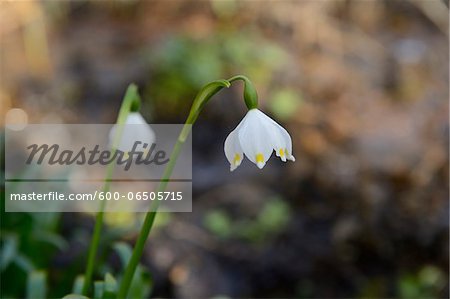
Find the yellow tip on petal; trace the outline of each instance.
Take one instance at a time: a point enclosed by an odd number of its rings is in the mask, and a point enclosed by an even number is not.
[[[286,157],[285,153],[287,152],[286,149],[284,149],[280,148],[277,153],[277,156],[279,156],[283,162],[286,162]]]
[[[264,163],[264,158],[263,154],[259,153],[256,155],[256,163]]]
[[[240,155],[237,153],[236,152],[233,162],[234,165],[238,165],[240,163],[241,159]]]
[[[259,168],[262,169],[264,166],[265,165],[264,158],[263,154],[259,153],[256,156],[256,163]]]
[[[242,159],[240,155],[241,154],[236,153],[232,162],[230,166],[230,171],[234,171],[241,163]]]

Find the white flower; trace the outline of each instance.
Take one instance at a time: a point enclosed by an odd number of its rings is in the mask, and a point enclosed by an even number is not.
[[[137,141],[141,142],[136,148],[137,151],[141,151],[147,153],[150,148],[151,144],[155,142],[155,133],[147,123],[140,113],[136,112],[130,112],[124,124],[121,138],[117,145],[117,149],[126,153],[130,152],[132,150],[135,143]],[[109,144],[111,148],[113,145],[115,136],[118,125],[114,125],[111,130],[109,136]],[[147,144],[146,148],[143,144]]]
[[[229,135],[225,141],[224,148],[225,154],[230,164],[230,171],[235,170],[241,163],[244,155],[261,169],[263,168],[270,157],[274,149],[277,155],[284,162],[287,160],[295,161],[292,151],[292,141],[288,132],[281,126],[258,109],[251,109],[235,129]]]

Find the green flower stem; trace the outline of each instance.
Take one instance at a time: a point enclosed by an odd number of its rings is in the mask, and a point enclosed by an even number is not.
[[[100,204],[100,210],[96,216],[95,224],[91,242],[88,254],[88,258],[83,287],[82,294],[86,296],[89,291],[94,270],[95,262],[100,240],[100,237],[103,224],[103,219],[105,207],[107,201],[103,200]],[[121,106],[116,124],[118,125],[115,134],[111,149],[112,155],[114,155],[122,135],[126,120],[130,112],[135,111],[140,108],[140,100],[136,85],[131,84],[127,89]],[[114,163],[109,163],[106,170],[105,181],[102,191],[104,192],[108,192],[110,188],[111,180],[114,171],[115,165]]]
[[[169,161],[156,192],[161,192],[165,190],[182,147],[191,130],[193,124],[194,124],[203,108],[210,98],[224,87],[228,87],[231,85],[230,80],[217,80],[205,85],[195,98],[188,117],[173,149]],[[126,298],[137,266],[144,250],[145,243],[152,228],[157,213],[158,203],[156,201],[156,206],[151,211],[147,212],[142,228],[139,234],[130,260],[127,266],[123,277],[121,281],[117,297],[121,299]],[[235,78],[234,80],[243,79],[241,78]]]

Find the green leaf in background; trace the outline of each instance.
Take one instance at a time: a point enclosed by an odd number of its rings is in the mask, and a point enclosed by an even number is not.
[[[255,219],[248,219],[236,221],[233,221],[225,211],[221,210],[213,210],[208,212],[204,219],[204,227],[217,236],[221,238],[239,237],[252,242],[261,242],[276,235],[284,229],[291,218],[289,205],[280,197],[273,197],[267,199]]]
[[[109,273],[106,273],[105,278],[104,284],[104,288],[103,299],[113,299],[116,297],[117,287],[117,282],[115,278]]]
[[[138,265],[132,282],[128,296],[128,298],[133,299],[143,298],[148,298],[152,289],[153,285],[153,281],[151,275],[140,265]]]
[[[213,233],[222,238],[226,238],[230,236],[232,232],[232,225],[231,220],[227,214],[223,211],[219,210],[215,210],[207,213],[204,219],[204,223],[205,227]]]
[[[283,230],[290,219],[290,210],[288,205],[285,201],[281,199],[276,197],[269,200],[264,206],[258,217],[259,228],[260,227],[267,233],[276,233]]]
[[[237,13],[238,9],[237,0],[230,0],[226,1],[220,0],[212,0],[211,3],[211,7],[214,13],[220,17],[222,18],[226,18],[231,17]]]
[[[84,275],[78,275],[75,279],[72,291],[73,294],[82,294],[82,290],[84,283]]]
[[[17,254],[14,259],[14,263],[21,269],[25,272],[27,273],[33,271],[35,268],[33,264],[30,260],[30,259],[25,256],[21,254]]]
[[[104,291],[104,282],[102,281],[95,281],[94,284],[94,299],[102,299]]]
[[[414,275],[410,274],[407,274],[402,276],[399,282],[398,289],[399,287],[399,294],[401,298],[419,298],[420,296],[420,287],[419,283]]]
[[[33,235],[37,241],[41,241],[45,242],[54,246],[59,250],[63,250],[67,249],[68,245],[67,241],[62,237],[57,234],[50,231],[41,230],[37,231],[33,234]]]
[[[132,254],[132,250],[130,246],[126,243],[122,242],[118,242],[114,244],[114,248],[115,252],[119,255],[121,262],[124,268],[128,263],[128,262],[130,259]]]
[[[169,213],[162,213],[155,219],[154,228],[154,229],[161,228],[167,226],[170,222],[172,218],[172,215]]]
[[[26,297],[30,299],[42,299],[46,298],[46,292],[47,294],[46,285],[46,279],[47,273],[44,271],[34,271],[29,273],[28,277],[27,286],[27,295]]]
[[[1,248],[0,257],[0,270],[3,271],[14,259],[17,253],[18,248],[18,244],[17,237],[13,235],[8,235],[10,236],[5,237],[2,243],[3,243]]]
[[[151,277],[140,264],[136,270],[135,275],[134,273],[133,279],[128,296],[128,298],[136,299],[139,298],[146,298],[149,296],[152,286],[152,282]],[[124,269],[132,255],[132,249],[130,245],[126,243],[122,242],[117,242],[114,246],[115,251],[119,256]]]
[[[284,120],[284,121],[292,117],[295,112],[300,105],[302,100],[301,95],[295,91],[291,89],[282,89],[277,91],[273,94],[269,103],[269,108],[274,115],[279,119]]]
[[[427,265],[421,269],[416,273],[406,273],[401,276],[398,281],[398,296],[401,298],[409,299],[418,298],[436,298],[440,297],[439,290],[445,289],[446,282],[447,280],[442,270],[435,266]]]

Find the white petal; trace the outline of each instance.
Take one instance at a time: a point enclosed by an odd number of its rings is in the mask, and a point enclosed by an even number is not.
[[[240,128],[245,121],[247,117],[247,114],[241,121],[238,125],[229,135],[226,139],[224,144],[224,148],[225,154],[230,164],[230,171],[234,171],[241,163],[244,157],[243,151],[242,150],[238,136],[238,132]]]
[[[239,143],[239,140],[237,132],[238,127],[229,134],[225,141],[224,145],[224,149],[226,157],[228,160],[230,164],[230,171],[234,171],[241,163],[243,158],[243,152],[241,147]]]
[[[125,122],[126,125],[131,124],[143,124],[147,125],[147,123],[145,119],[143,117],[139,112],[131,112],[127,117],[126,121]]]
[[[290,136],[288,132],[282,127],[274,122],[274,130],[278,136],[279,141],[274,148],[278,156],[284,161],[288,160],[295,161],[295,159],[293,155],[292,154],[292,141]]]
[[[288,132],[280,125],[271,118],[263,113],[264,112],[258,111],[261,115],[260,117],[264,119],[272,124],[272,128],[271,130],[272,134],[272,138],[274,142],[274,146],[273,148],[275,151],[277,156],[280,157],[282,161],[286,161],[286,159],[293,161],[296,161],[292,153],[292,140]]]
[[[285,144],[284,151],[285,155],[288,160],[295,161],[295,159],[293,155],[292,154],[292,140],[288,132],[283,127],[274,122],[277,126],[278,125],[278,129],[281,135],[281,136],[284,140],[284,146]]]
[[[265,165],[271,154],[273,149],[273,137],[270,131],[270,123],[266,121],[261,116],[262,113],[256,109],[252,109],[247,114],[238,130],[239,141],[242,149],[246,156],[261,169]]]

